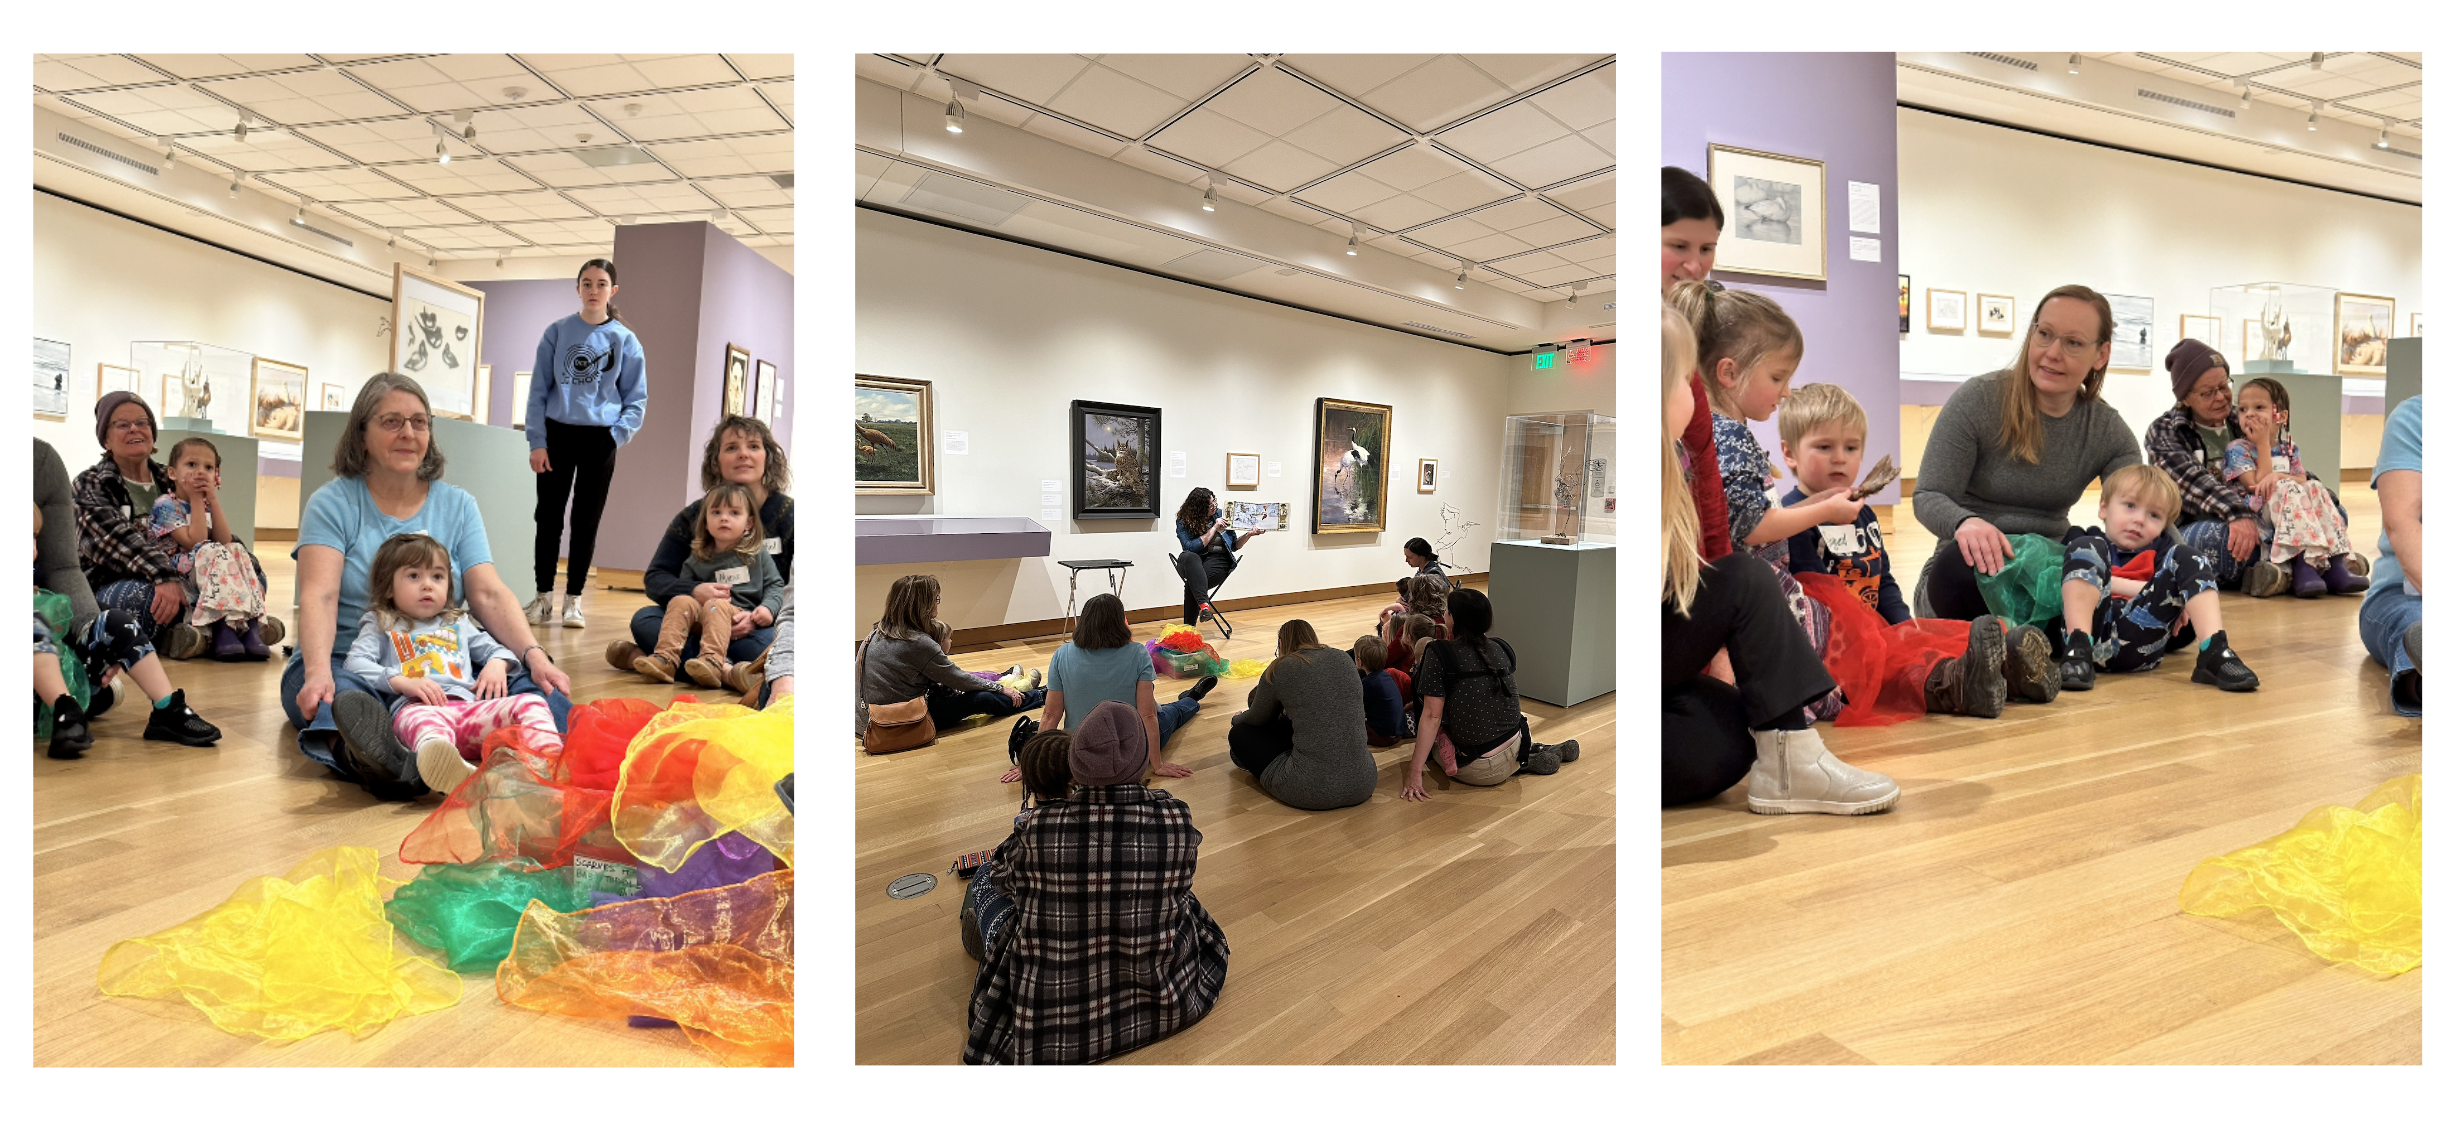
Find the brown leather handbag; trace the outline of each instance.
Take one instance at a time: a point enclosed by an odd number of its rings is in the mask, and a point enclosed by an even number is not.
[[[867,722],[862,739],[864,752],[875,755],[905,751],[927,745],[935,740],[936,728],[928,709],[927,694],[901,703],[866,706]],[[858,684],[864,669],[868,639],[858,650],[856,670]]]

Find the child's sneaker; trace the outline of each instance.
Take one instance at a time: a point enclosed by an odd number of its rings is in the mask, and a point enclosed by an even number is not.
[[[2095,686],[2096,672],[2092,637],[2082,630],[2068,630],[2066,644],[2059,661],[2060,687],[2066,691],[2089,691]]]
[[[2242,591],[2244,595],[2258,599],[2272,597],[2287,591],[2290,581],[2287,571],[2267,560],[2257,560],[2248,564],[2242,574]]]
[[[2230,692],[2251,692],[2259,687],[2259,679],[2228,645],[2226,632],[2222,630],[2213,634],[2197,659],[2192,675],[2192,682],[2210,684]]]
[[[1999,717],[2008,691],[2004,671],[2006,659],[2006,641],[2003,622],[1992,615],[1971,622],[1967,651],[1963,656],[1941,661],[1932,668],[1923,686],[1928,712],[1987,718]]]
[[[475,772],[475,767],[470,765],[451,742],[431,739],[417,746],[416,754],[418,773],[423,782],[438,793],[449,794]]]
[[[2040,704],[2052,703],[2061,687],[2056,650],[2046,632],[2034,625],[2008,625],[2006,640],[2006,661],[2003,671],[2009,699],[2018,698]]]
[[[87,722],[87,716],[71,696],[62,695],[52,703],[52,733],[46,757],[62,760],[81,759],[84,752],[94,744]]]
[[[188,660],[202,656],[210,645],[210,638],[199,629],[182,619],[165,630],[156,647],[165,659]]]
[[[566,594],[561,619],[562,626],[575,629],[584,629],[586,625],[583,609],[583,594]]]
[[[185,705],[184,690],[174,690],[164,706],[152,710],[143,733],[144,741],[170,741],[193,747],[211,746],[221,738],[221,732]]]

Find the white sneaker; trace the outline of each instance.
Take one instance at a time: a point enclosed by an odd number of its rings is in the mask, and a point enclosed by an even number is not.
[[[439,793],[448,795],[475,772],[475,767],[466,762],[452,744],[439,741],[430,741],[419,746],[416,755],[419,776],[428,787]]]
[[[1747,781],[1747,806],[1754,812],[1765,814],[1812,813],[1843,815],[1876,814],[1894,806],[1900,795],[1899,785],[1888,776],[1855,768],[1834,757],[1814,728],[1796,731],[1753,731],[1758,756]]]
[[[567,594],[564,599],[561,622],[563,626],[576,629],[585,628],[586,624],[583,615],[582,606],[583,594]]]
[[[528,623],[534,626],[546,625],[554,615],[553,597],[551,593],[541,592],[525,607],[525,613]]]

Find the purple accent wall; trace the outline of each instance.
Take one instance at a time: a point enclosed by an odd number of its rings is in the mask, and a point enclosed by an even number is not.
[[[467,284],[486,293],[481,363],[491,366],[491,390],[488,420],[495,426],[510,427],[518,371],[534,370],[537,345],[550,324],[581,309],[573,283],[564,279],[475,281]],[[625,295],[619,295],[614,302],[619,309],[625,305]],[[571,263],[576,273],[581,259]]]
[[[729,343],[748,349],[754,359],[774,362],[783,388],[792,389],[793,277],[711,224],[694,222],[618,227],[614,257],[622,277],[617,303],[647,357],[649,404],[643,428],[620,453],[598,542],[597,563],[612,569],[643,569],[673,514],[701,494],[698,475],[703,447],[721,412],[725,350]],[[790,430],[781,414],[777,430],[781,447],[791,452]],[[780,414],[790,399],[780,397]]]
[[[1826,165],[1827,279],[1821,283],[1716,271],[1715,278],[1731,288],[1759,292],[1781,303],[1803,330],[1807,348],[1793,384],[1824,382],[1843,386],[1860,401],[1870,419],[1866,464],[1890,453],[1900,462],[1900,341],[1896,308],[1899,236],[1894,55],[1886,53],[1665,53],[1662,58],[1662,161],[1705,176],[1709,143],[1819,160]],[[1863,263],[1849,258],[1848,183],[1874,183],[1880,187],[1880,261]],[[1773,419],[1753,427],[1784,474]],[[1880,505],[1901,502],[1899,485],[1891,485],[1870,501]]]

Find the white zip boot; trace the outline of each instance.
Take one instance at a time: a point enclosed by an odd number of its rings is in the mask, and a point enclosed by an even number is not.
[[[1748,778],[1747,803],[1751,811],[1764,814],[1811,813],[1842,815],[1874,814],[1892,807],[1900,796],[1899,786],[1889,776],[1855,768],[1831,754],[1814,728],[1795,731],[1753,731],[1758,757]]]

